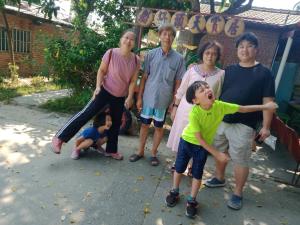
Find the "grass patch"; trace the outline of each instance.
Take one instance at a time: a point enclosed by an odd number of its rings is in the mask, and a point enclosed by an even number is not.
[[[34,82],[36,83],[32,83],[29,85],[11,86],[9,85],[4,83],[0,84],[0,101],[9,102],[12,98],[24,95],[28,95],[29,94],[42,92],[61,89],[61,87],[49,82]]]
[[[91,99],[92,93],[90,90],[84,90],[78,94],[70,95],[72,96],[63,97],[58,99],[50,100],[43,104],[38,107],[45,109],[49,111],[52,111],[64,113],[73,113],[78,111],[82,109],[88,102]]]

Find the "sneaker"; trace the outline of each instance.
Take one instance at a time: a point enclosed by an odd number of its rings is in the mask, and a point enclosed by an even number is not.
[[[171,190],[167,196],[165,200],[166,203],[168,207],[174,207],[177,203],[179,200],[179,193],[173,190]]]
[[[205,186],[213,188],[216,187],[224,187],[226,183],[225,180],[222,181],[218,179],[215,177],[214,177],[210,179],[205,182]]]
[[[52,144],[51,148],[52,146],[52,151],[57,154],[60,154],[62,145],[63,143],[64,142],[57,137],[55,135],[52,140]]]
[[[71,158],[75,160],[79,159],[80,157],[80,150],[74,149],[71,154]]]
[[[243,198],[240,196],[233,194],[229,200],[227,202],[227,206],[232,209],[236,210],[240,210],[242,207],[242,202]]]
[[[122,154],[118,153],[109,153],[105,152],[104,155],[104,156],[108,157],[112,157],[114,159],[119,160],[123,160],[123,158],[124,158]]]
[[[195,218],[196,214],[197,214],[198,202],[195,200],[188,200],[187,202],[186,209],[186,213],[185,213],[187,217],[191,218]]]

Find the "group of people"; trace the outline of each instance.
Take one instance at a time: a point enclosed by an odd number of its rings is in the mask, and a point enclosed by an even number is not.
[[[163,127],[167,113],[171,111],[172,126],[168,140],[167,146],[177,153],[174,169],[173,186],[165,199],[167,206],[171,207],[175,206],[179,199],[179,187],[182,175],[190,163],[190,171],[193,178],[191,192],[187,198],[186,215],[192,218],[197,214],[198,203],[196,197],[201,184],[202,176],[208,153],[214,157],[216,167],[215,176],[205,182],[206,187],[225,187],[225,170],[229,160],[233,161],[235,184],[233,193],[227,204],[229,208],[237,210],[242,209],[243,197],[243,191],[249,172],[249,163],[255,136],[261,141],[270,135],[270,125],[274,111],[277,106],[273,101],[275,93],[274,78],[269,69],[256,61],[258,50],[258,38],[252,33],[244,33],[236,40],[236,46],[239,63],[229,66],[224,70],[217,68],[216,65],[222,55],[222,47],[217,41],[211,41],[203,44],[198,51],[199,63],[190,66],[186,72],[184,57],[172,49],[172,45],[176,32],[172,25],[164,24],[159,29],[160,47],[150,50],[145,57],[143,68],[143,75],[140,82],[136,106],[140,113],[141,124],[138,150],[130,156],[129,161],[135,162],[143,158],[145,153],[145,146],[148,135],[149,126],[153,121],[154,131],[150,160],[151,166],[157,166],[160,162],[157,156],[158,148],[163,136]],[[79,112],[75,115],[57,132],[52,141],[52,150],[59,155],[63,143],[68,142],[80,129],[86,123],[95,116],[98,122],[94,122],[93,127],[85,129],[76,141],[76,145],[71,155],[73,159],[78,159],[80,150],[94,144],[98,150],[106,156],[119,160],[123,159],[122,154],[118,152],[118,135],[122,117],[123,107],[130,108],[133,103],[133,97],[140,67],[140,60],[132,51],[135,44],[135,33],[131,30],[126,30],[121,37],[119,48],[109,49],[103,57],[97,75],[96,89],[90,102]],[[261,128],[256,136],[257,125],[261,122]],[[100,146],[106,142],[106,151]],[[109,104],[109,113],[105,109]]]

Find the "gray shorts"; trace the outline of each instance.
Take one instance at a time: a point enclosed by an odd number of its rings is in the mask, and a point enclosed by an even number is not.
[[[252,149],[252,145],[255,133],[254,129],[243,124],[239,123],[235,124],[231,124],[222,122],[218,128],[215,136],[213,145],[220,151],[224,151],[228,150],[231,159],[234,163],[244,167],[249,167],[249,165]]]

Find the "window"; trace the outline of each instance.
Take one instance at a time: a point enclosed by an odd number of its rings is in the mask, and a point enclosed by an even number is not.
[[[4,27],[0,27],[0,51],[8,51],[7,36],[7,32],[6,32]]]
[[[30,51],[31,38],[31,34],[30,31],[26,31],[15,29],[13,29],[12,32],[13,46],[14,52],[23,53],[29,53]],[[0,27],[0,51],[8,51],[8,45],[7,32],[6,32],[4,27]]]
[[[24,53],[29,53],[30,51],[30,44],[31,42],[30,31],[25,31],[21,30],[13,29],[12,36],[13,37],[14,49],[15,52]]]

